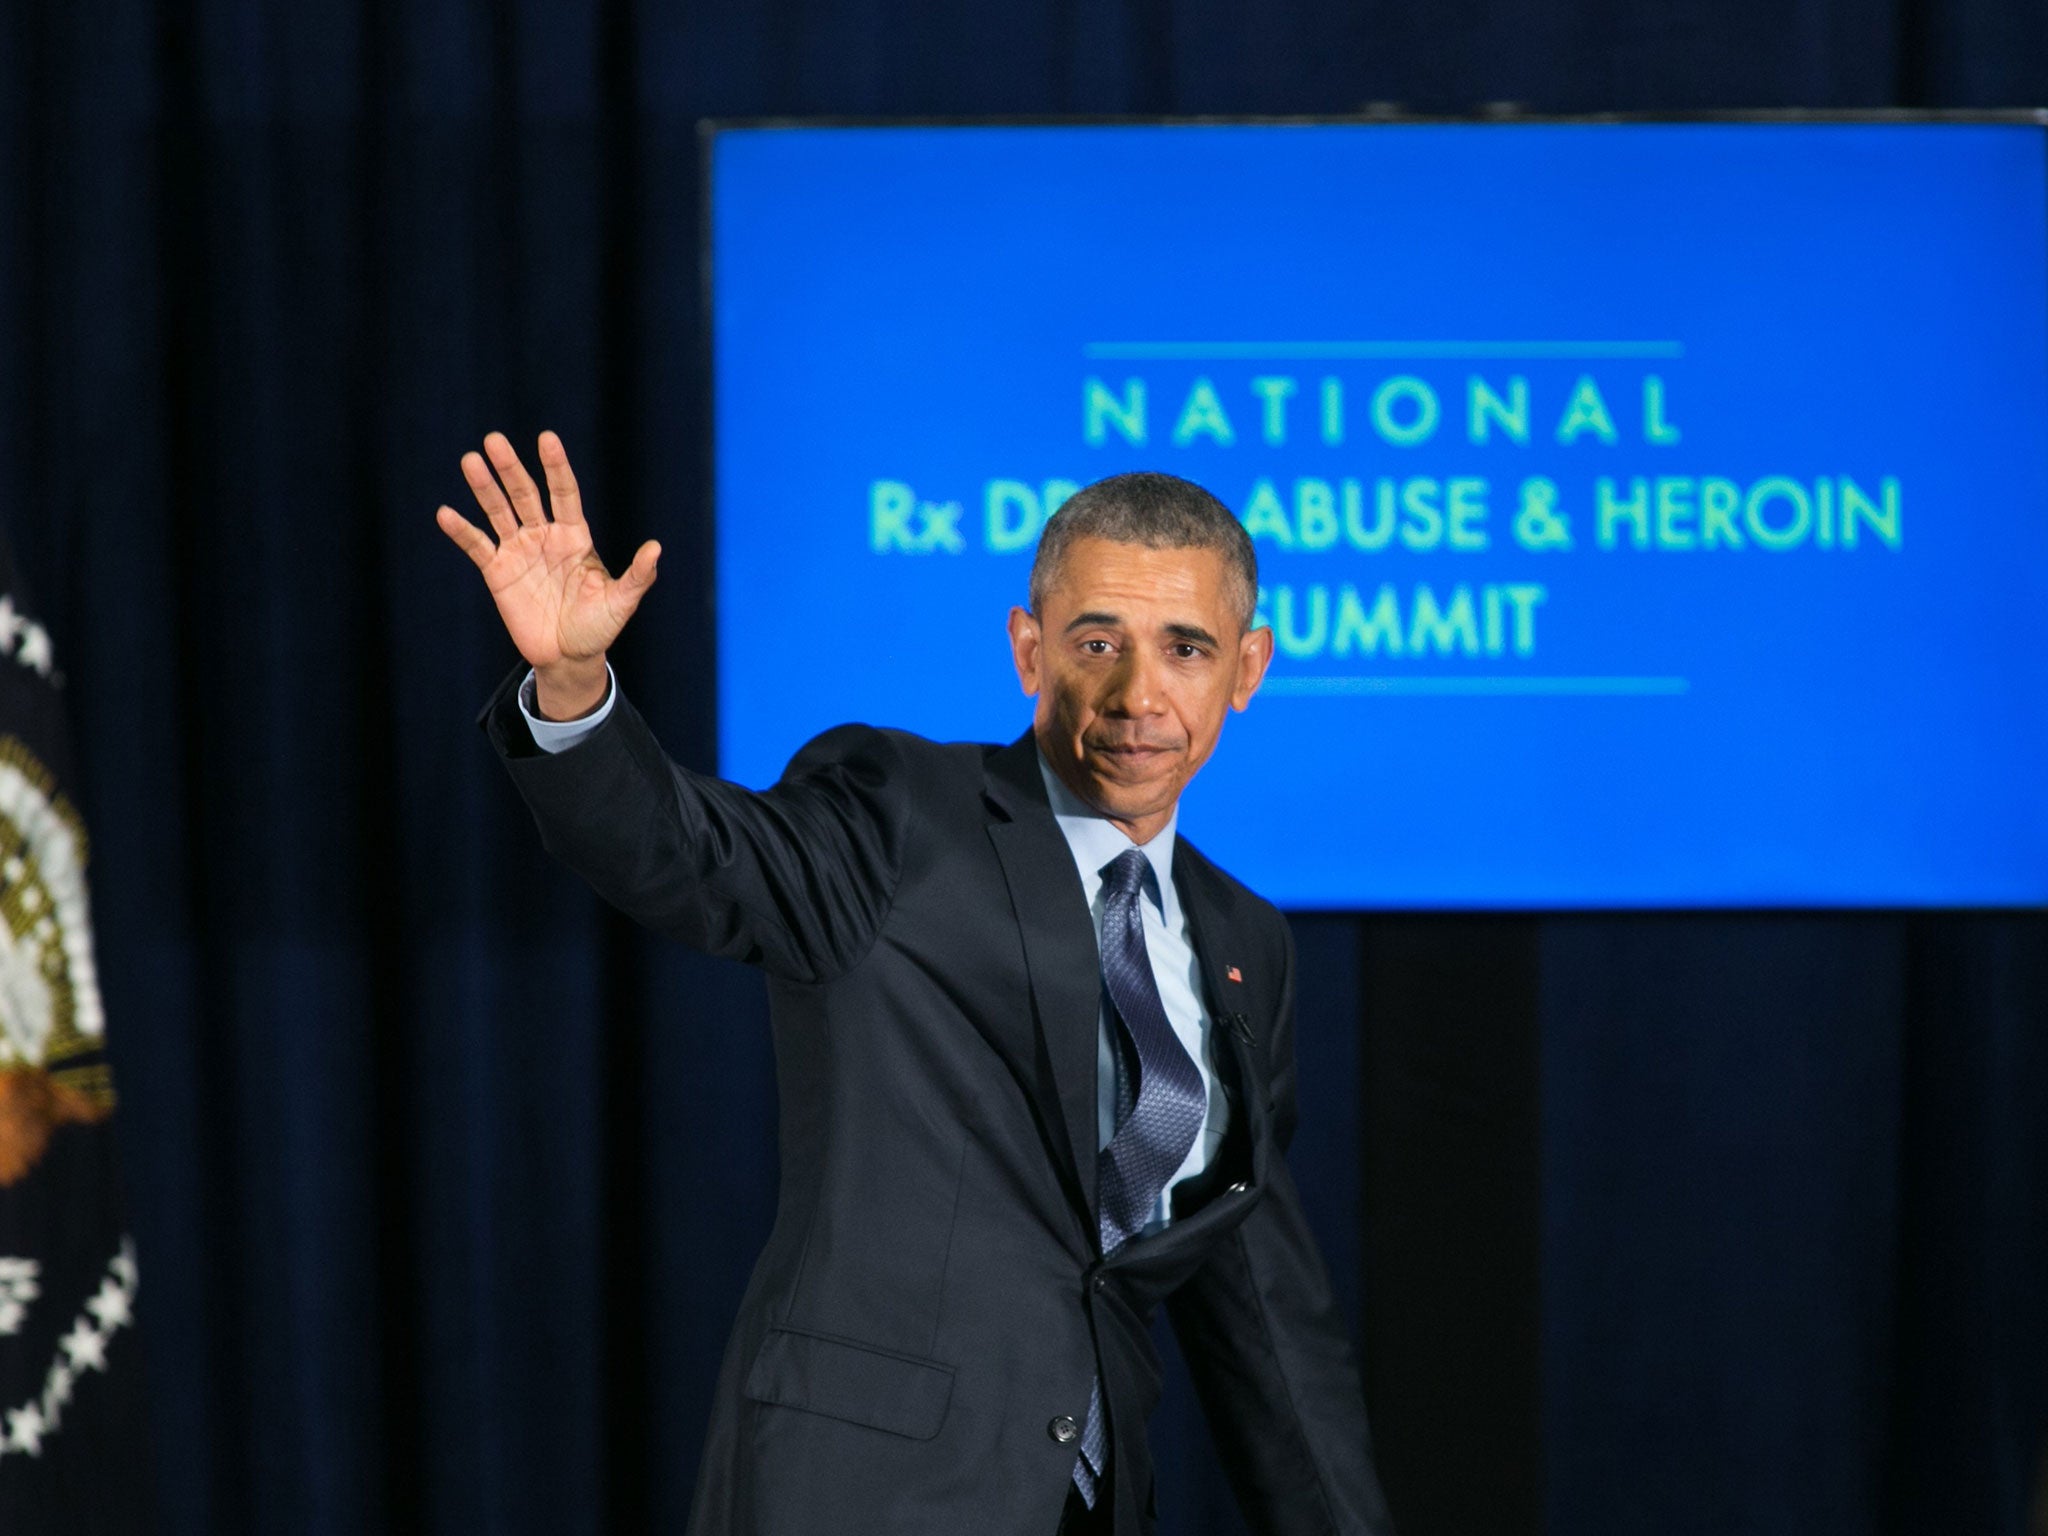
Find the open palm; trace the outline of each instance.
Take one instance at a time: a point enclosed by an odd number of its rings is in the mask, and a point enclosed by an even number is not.
[[[579,489],[559,438],[552,431],[541,434],[538,451],[548,487],[548,509],[508,439],[495,431],[485,438],[485,456],[472,451],[461,460],[464,475],[496,539],[446,504],[437,509],[436,523],[469,556],[482,573],[508,633],[522,656],[538,671],[598,663],[621,631],[655,578],[660,546],[651,541],[642,545],[625,572],[613,579],[595,552],[581,506]]]

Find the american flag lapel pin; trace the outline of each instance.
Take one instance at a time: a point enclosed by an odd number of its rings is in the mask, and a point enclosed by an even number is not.
[[[1243,979],[1240,969],[1235,965],[1228,965],[1226,969],[1226,975],[1228,980],[1234,983],[1241,983]]]

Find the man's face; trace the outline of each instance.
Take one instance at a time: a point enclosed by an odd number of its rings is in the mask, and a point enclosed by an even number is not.
[[[1232,599],[1232,577],[1227,558],[1217,550],[1156,548],[1085,537],[1069,547],[1038,613],[1014,607],[1008,627],[1020,682],[1036,698],[1034,733],[1042,753],[1068,788],[1142,844],[1163,829],[1183,788],[1213,751],[1228,709],[1244,710],[1262,678],[1273,648],[1270,629],[1243,630]]]

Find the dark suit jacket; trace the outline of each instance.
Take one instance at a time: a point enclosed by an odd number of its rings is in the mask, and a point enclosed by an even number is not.
[[[1099,953],[1077,870],[1047,803],[1030,736],[1002,749],[848,725],[809,742],[774,788],[760,794],[674,766],[626,699],[591,737],[563,755],[536,751],[507,681],[483,717],[550,850],[630,916],[698,948],[758,965],[768,974],[780,1096],[781,1184],[776,1223],[741,1305],[718,1382],[690,1531],[778,1536],[1051,1536],[1058,1524],[1098,1361],[1111,1422],[1115,1530],[1122,1536],[1151,1530],[1154,1488],[1146,1425],[1162,1379],[1147,1320],[1165,1302],[1252,1530],[1282,1536],[1388,1532],[1354,1361],[1283,1154],[1294,1122],[1293,943],[1279,913],[1178,840],[1173,871],[1205,974],[1219,1069],[1233,1097],[1232,1129],[1206,1179],[1176,1193],[1176,1221],[1102,1259],[1095,1234]]]

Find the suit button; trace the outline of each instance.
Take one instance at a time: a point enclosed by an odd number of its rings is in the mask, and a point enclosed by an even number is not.
[[[1233,1194],[1246,1192],[1248,1189],[1248,1183],[1244,1181],[1238,1181],[1231,1184],[1228,1188],[1228,1192]]]
[[[1095,1291],[1102,1292],[1107,1290],[1110,1281],[1106,1274],[1097,1274],[1094,1278],[1093,1284]]]
[[[1078,1438],[1080,1431],[1077,1422],[1071,1416],[1061,1415],[1051,1420],[1048,1426],[1048,1433],[1058,1444],[1067,1445],[1072,1443]]]

